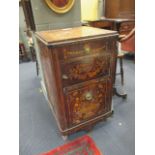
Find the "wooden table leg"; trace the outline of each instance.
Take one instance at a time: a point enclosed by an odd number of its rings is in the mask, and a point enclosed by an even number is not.
[[[119,97],[123,97],[121,98],[126,99],[127,98],[127,94],[125,93],[122,94],[118,93],[116,88],[114,86],[113,91],[114,93],[113,94]]]

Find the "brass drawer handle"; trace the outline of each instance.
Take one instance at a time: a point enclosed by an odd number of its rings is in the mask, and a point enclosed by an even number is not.
[[[85,96],[86,100],[90,101],[90,99],[91,101],[93,97],[91,93],[89,91]]]
[[[64,80],[68,79],[68,76],[64,74],[62,75],[62,79],[66,79]]]

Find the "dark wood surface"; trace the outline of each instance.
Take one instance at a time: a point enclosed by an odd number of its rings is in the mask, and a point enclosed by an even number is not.
[[[114,18],[108,18],[102,17],[101,19],[92,21],[86,21],[87,23],[87,25],[98,28],[106,29],[116,31],[121,35],[125,35],[129,33],[135,26],[135,21],[134,19],[130,19]]]
[[[35,29],[35,24],[33,14],[30,0],[21,0],[21,5],[23,8],[25,19],[27,27],[27,29],[29,29],[33,31],[35,31],[36,27]]]
[[[41,61],[43,68],[45,83],[47,90],[50,106],[57,121],[58,126],[60,131],[63,135],[67,135],[74,132],[85,129],[89,129],[98,122],[109,117],[112,113],[112,99],[113,87],[115,76],[116,63],[117,49],[117,43],[118,35],[116,32],[93,28],[87,27],[72,28],[74,29],[51,31],[37,32],[36,35],[41,51]]]
[[[105,0],[105,7],[104,5],[105,11],[105,17],[108,18],[119,18],[134,19],[135,17],[135,0]]]
[[[75,40],[73,41],[80,39],[90,38],[95,36],[96,38],[97,36],[110,35],[117,34],[117,32],[115,32],[107,30],[103,30],[95,28],[83,26],[80,27],[72,28],[56,30],[46,31],[36,32],[36,36],[47,44],[47,45],[56,43],[61,42],[63,43],[64,41]]]

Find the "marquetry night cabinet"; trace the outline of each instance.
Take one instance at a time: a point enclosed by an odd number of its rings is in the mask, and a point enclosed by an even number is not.
[[[58,125],[59,129],[63,136],[65,136],[77,131],[82,130],[87,130],[89,129],[98,122],[107,118],[112,115],[112,101],[113,87],[115,76],[116,63],[117,49],[117,42],[118,36],[117,32],[95,28],[82,26],[84,27],[80,27],[65,29],[36,32],[36,35],[40,49],[40,55],[48,97],[49,103]]]

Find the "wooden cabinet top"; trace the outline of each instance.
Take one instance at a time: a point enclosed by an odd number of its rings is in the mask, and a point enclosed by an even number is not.
[[[100,19],[94,20],[86,20],[85,23],[94,22],[103,21],[107,21],[119,23],[126,22],[135,22],[135,19],[119,18],[109,18],[101,17]]]
[[[112,35],[117,35],[117,33],[116,31],[112,31],[96,28],[84,26],[79,27],[64,29],[54,30],[44,31],[36,32],[36,37],[47,45],[52,44],[58,43],[62,42],[61,43],[69,41],[76,41],[80,39],[84,39],[96,37]]]

